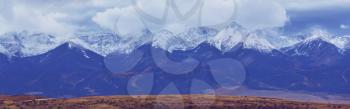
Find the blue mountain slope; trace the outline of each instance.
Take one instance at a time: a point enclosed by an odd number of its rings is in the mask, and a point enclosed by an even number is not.
[[[4,92],[12,94],[27,93],[36,92],[41,93],[44,95],[57,97],[68,96],[78,96],[94,94],[115,94],[118,90],[116,89],[122,79],[113,76],[104,66],[103,57],[95,53],[70,43],[66,43],[58,47],[53,50],[41,55],[30,57],[22,58],[18,58],[14,57],[10,63],[1,68],[2,76],[7,78],[3,79],[1,83],[1,87],[7,87],[0,89],[3,93]]]
[[[214,60],[223,59],[231,59],[236,60],[242,64],[246,73],[246,78],[243,82],[244,86],[255,89],[288,90],[316,92],[339,93],[350,93],[350,71],[349,67],[350,55],[346,53],[341,54],[334,45],[321,40],[317,40],[306,43],[301,43],[289,48],[285,48],[282,52],[278,50],[272,50],[272,52],[264,52],[254,49],[248,49],[239,44],[233,49],[226,52],[222,52],[210,44],[204,43],[193,49],[184,51],[176,50],[171,52],[151,46],[153,44],[146,44],[140,47],[135,51],[129,54],[112,53],[110,56],[105,57],[72,43],[66,43],[44,54],[30,57],[12,57],[8,59],[6,56],[0,55],[0,64],[1,62],[0,77],[0,92],[12,94],[21,94],[25,93],[42,95],[54,97],[95,95],[128,94],[128,83],[132,82],[131,78],[141,74],[152,74],[153,79],[149,79],[150,85],[141,85],[133,87],[150,94],[160,94],[169,84],[173,83],[180,93],[185,94],[191,93],[191,80],[196,79],[202,81],[213,89],[221,87],[220,81],[224,81],[216,78],[225,78],[230,72],[226,74],[220,75],[213,74],[209,63]],[[111,60],[119,63],[114,65],[134,65],[128,69],[110,69],[106,63],[106,59],[120,59],[118,60]],[[163,64],[157,62],[168,61],[163,58],[164,55],[173,62],[187,65],[180,68],[174,69],[172,65],[178,65],[173,63]],[[303,52],[305,55],[295,55],[296,51],[299,53]],[[221,69],[230,68],[223,64]],[[181,73],[185,69],[191,69],[187,72]],[[130,64],[132,60],[135,60],[136,64]],[[170,68],[175,73],[163,68]],[[167,93],[175,93],[173,89]]]
[[[7,64],[9,59],[8,58],[6,55],[0,53],[0,66],[2,69],[3,65],[6,65]]]
[[[290,55],[289,58],[293,61],[290,63],[294,66],[290,70],[303,77],[303,83],[299,83],[294,89],[298,89],[298,88],[307,90],[316,91],[321,91],[333,93],[349,93],[349,84],[347,81],[348,76],[343,76],[348,73],[347,68],[350,64],[348,62],[349,55],[346,53],[341,53],[339,49],[334,45],[320,39],[316,39],[305,43],[299,43],[293,47],[287,48],[289,49],[286,53]],[[303,55],[294,55],[297,53],[301,53]]]

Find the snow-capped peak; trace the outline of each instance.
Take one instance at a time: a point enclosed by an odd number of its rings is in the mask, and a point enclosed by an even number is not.
[[[277,48],[273,46],[270,41],[268,41],[265,37],[261,36],[257,33],[248,32],[248,31],[238,26],[231,26],[228,28],[224,29],[219,32],[216,36],[209,40],[209,42],[219,49],[223,51],[227,51],[231,49],[241,43],[242,43],[244,48],[256,49],[263,52],[268,52],[274,49],[276,49]]]
[[[335,36],[331,34],[326,31],[318,29],[316,30],[314,30],[306,39],[301,42],[306,43],[307,43],[311,42],[315,40],[322,40],[324,41],[332,44],[339,48],[340,50],[344,50],[348,49],[348,46],[350,42],[350,36]]]
[[[325,41],[326,41],[332,38],[332,35],[329,33],[325,31],[318,29],[313,30],[305,39],[304,42],[309,42],[315,40],[321,39]]]
[[[1,52],[10,56],[31,56],[41,54],[46,52],[60,45],[59,40],[56,39],[56,37],[50,35],[39,33],[19,32],[21,33],[8,33],[0,36],[0,44]]]
[[[284,48],[283,51],[286,52],[291,55],[300,55],[309,56],[311,51],[324,50],[329,50],[336,51],[340,53],[342,53],[345,51],[349,48],[350,37],[348,36],[335,36],[325,31],[318,29],[311,32],[312,33],[302,36],[302,37],[299,42],[292,46]]]
[[[54,36],[46,34],[38,33],[20,32],[22,33],[8,33],[0,36],[0,52],[12,56],[19,56],[24,57],[36,55],[48,52],[49,51],[66,42],[71,42],[78,45],[83,48],[93,51],[103,56],[105,56],[113,52],[129,53],[142,45],[151,43],[152,45],[169,51],[180,50],[185,50],[192,49],[205,42],[210,44],[224,52],[228,51],[241,44],[245,48],[258,50],[261,52],[270,52],[275,49],[280,50],[287,47],[294,48],[289,46],[296,46],[301,43],[305,45],[308,43],[312,43],[316,40],[321,40],[334,45],[341,50],[345,50],[349,48],[350,36],[334,36],[322,30],[316,30],[302,39],[294,36],[282,36],[278,34],[271,34],[268,32],[256,32],[248,31],[235,23],[219,30],[205,27],[192,28],[180,33],[173,33],[169,31],[161,31],[157,33],[152,33],[146,30],[124,36],[120,36],[115,34],[102,32],[79,33],[69,37]]]
[[[115,35],[116,34],[104,33],[79,33],[81,34],[76,34],[76,38],[71,39],[71,42],[73,42],[80,45],[85,48],[93,51],[97,53],[105,56],[106,55],[113,52],[118,48],[115,47],[119,46],[117,44],[119,36]]]
[[[343,51],[347,50],[348,48],[349,50],[350,36],[341,36],[339,37],[335,37],[328,41],[333,44],[339,48]]]
[[[241,28],[233,27],[229,27],[231,28],[227,28],[220,31],[215,37],[211,38],[208,42],[212,44],[217,48],[224,51],[228,51],[234,47],[238,44],[243,42],[245,39],[247,35],[247,33],[243,30]]]
[[[209,38],[214,36],[217,34],[217,30],[212,29],[203,27],[199,27],[201,28],[193,28],[188,30],[181,33],[173,33],[169,31],[162,31],[155,34],[154,34],[152,42],[152,45],[169,51],[170,52],[174,51],[175,50],[184,50],[191,49],[196,47],[200,44],[207,41],[208,39]]]
[[[276,47],[275,47],[267,40],[261,37],[256,34],[249,34],[245,40],[244,39],[244,43],[243,43],[245,48],[251,48],[255,49],[254,48],[260,51],[265,52],[269,52],[274,49],[276,49]]]

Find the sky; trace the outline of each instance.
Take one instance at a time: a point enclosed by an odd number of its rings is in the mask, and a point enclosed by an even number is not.
[[[61,35],[92,31],[104,31],[113,32],[124,35],[145,29],[149,29],[153,31],[168,30],[174,32],[181,32],[188,28],[200,26],[219,27],[230,22],[235,22],[252,31],[270,29],[277,29],[285,33],[302,33],[314,28],[321,28],[335,34],[350,34],[350,0],[0,0],[0,34],[11,32],[18,32],[22,31],[39,32],[57,35]]]

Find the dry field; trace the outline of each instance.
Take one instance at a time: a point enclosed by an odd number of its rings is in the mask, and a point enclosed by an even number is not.
[[[285,100],[268,98],[253,97],[249,97],[241,96],[243,97],[225,96],[201,95],[163,95],[159,96],[100,96],[86,97],[67,99],[47,99],[43,97],[29,96],[0,96],[0,109],[350,109],[350,105],[332,104],[312,103],[289,101]]]

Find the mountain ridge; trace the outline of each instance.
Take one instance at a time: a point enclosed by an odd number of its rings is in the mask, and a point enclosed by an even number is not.
[[[103,95],[128,94],[128,89],[146,90],[141,93],[148,94],[146,93],[158,94],[169,84],[175,82],[174,86],[177,86],[180,94],[187,94],[192,93],[188,88],[193,78],[208,84],[210,88],[230,87],[234,84],[226,84],[232,80],[226,78],[230,74],[226,72],[211,72],[210,67],[212,61],[224,59],[223,62],[228,59],[236,61],[229,66],[240,71],[239,66],[243,66],[246,76],[241,85],[254,89],[273,90],[280,89],[298,91],[325,92],[338,94],[341,93],[348,93],[350,84],[347,80],[350,80],[350,70],[346,68],[349,65],[346,60],[350,60],[350,54],[334,55],[305,55],[299,56],[291,55],[287,55],[280,51],[274,50],[269,53],[264,52],[254,49],[249,49],[245,48],[240,44],[229,51],[223,52],[210,43],[203,43],[193,49],[184,51],[180,50],[170,52],[156,47],[149,43],[139,47],[133,53],[125,54],[116,52],[106,57],[71,42],[61,45],[46,53],[40,55],[28,57],[17,57],[7,58],[4,54],[0,60],[0,77],[1,79],[0,86],[8,88],[1,88],[0,91],[12,94],[31,93],[53,97],[72,96]],[[141,84],[139,85],[130,85],[132,81],[142,81],[144,79],[154,82],[154,85],[146,85],[147,82],[137,82],[131,84]],[[164,61],[162,52],[172,62],[168,64],[161,64],[156,62]],[[168,68],[172,69],[172,65],[179,66],[183,69],[172,70],[162,68]],[[128,66],[121,69],[115,69],[115,65]],[[182,71],[189,68],[188,73],[171,72],[174,71]],[[226,69],[225,64],[216,69]],[[202,92],[204,89],[199,88],[197,92]],[[133,78],[140,74],[142,78]],[[146,88],[156,86],[153,90]],[[326,44],[321,46],[328,45],[327,42],[321,42]],[[175,93],[172,89],[169,93]],[[149,78],[149,74],[154,76]],[[227,85],[220,86],[221,83]],[[319,50],[315,49],[316,53]],[[193,67],[192,65],[199,65]]]
[[[194,48],[202,43],[209,43],[224,52],[229,50],[242,43],[244,48],[256,49],[262,52],[270,52],[273,50],[277,50],[282,51],[286,48],[290,48],[301,43],[308,43],[314,40],[322,40],[336,46],[339,51],[343,52],[347,51],[349,47],[350,37],[346,36],[333,36],[321,30],[312,32],[301,37],[294,37],[294,39],[288,38],[294,36],[270,36],[263,32],[250,32],[241,27],[236,25],[232,25],[220,30],[217,30],[203,27],[190,29],[182,33],[176,34],[167,31],[163,31],[156,33],[152,33],[146,30],[125,36],[119,36],[115,34],[102,32],[78,33],[72,36],[75,37],[59,37],[47,34],[41,33],[19,32],[21,33],[8,33],[0,36],[0,52],[9,56],[14,56],[25,57],[39,55],[49,51],[67,42],[71,42],[93,51],[101,55],[106,56],[109,54],[114,52],[129,53],[142,45],[151,43],[152,45],[169,51],[180,50],[184,51]]]
[[[256,48],[252,45],[248,45],[245,43],[241,41],[236,42],[233,46],[225,48],[226,47],[222,48],[223,46],[216,44],[212,44],[211,42],[205,41],[202,42],[195,46],[188,48],[184,49],[182,46],[182,49],[177,48],[173,49],[170,51],[168,52],[176,51],[181,50],[179,51],[184,51],[188,50],[193,49],[198,46],[199,46],[204,43],[207,43],[215,47],[221,51],[222,52],[226,52],[231,50],[238,46],[242,46],[247,49],[253,49],[257,50],[261,52],[271,53],[273,51],[278,51],[283,52],[289,54],[286,52],[292,52],[287,50],[290,49],[295,49],[296,45],[297,46],[308,44],[316,44],[312,42],[320,42],[336,47],[336,48],[339,52],[340,53],[347,53],[345,52],[349,50],[348,49],[342,50],[344,49],[339,48],[335,45],[321,39],[314,39],[314,40],[307,42],[301,42],[297,43],[292,46],[285,47],[280,49],[274,48],[270,45],[268,45],[265,47],[260,48]],[[67,41],[57,45],[51,49],[47,49],[45,52],[37,53],[34,55],[24,55],[21,51],[17,49],[15,53],[14,51],[13,54],[9,54],[9,53],[3,50],[4,51],[0,51],[1,53],[2,54],[7,56],[22,57],[29,57],[43,54],[56,48],[57,47],[67,44],[67,43],[81,48],[83,49],[87,49],[99,54],[100,55],[105,56],[109,54],[103,55],[96,51],[81,45],[80,44],[73,41]],[[293,54],[296,55],[306,55],[308,54],[298,53]],[[159,47],[159,46],[154,43],[151,43],[152,46]],[[109,51],[110,53],[117,52],[119,51],[117,50],[115,51]],[[160,47],[160,48],[164,49],[168,47]],[[131,52],[132,51],[126,53],[126,54]],[[250,38],[247,40],[251,39],[253,38]],[[126,52],[122,52],[120,53],[124,53]],[[258,43],[260,42],[255,42]],[[143,43],[146,44],[148,43]]]

